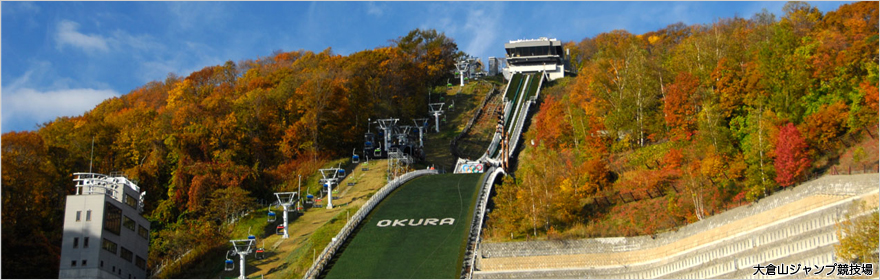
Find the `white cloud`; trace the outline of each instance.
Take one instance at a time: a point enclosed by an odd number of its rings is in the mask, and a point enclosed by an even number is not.
[[[66,20],[63,20],[58,23],[58,31],[56,34],[57,43],[59,48],[65,45],[69,45],[83,49],[87,51],[98,50],[105,52],[109,50],[107,39],[99,35],[89,35],[78,32],[79,24],[75,22]]]
[[[366,2],[367,8],[367,14],[372,15],[379,17],[383,16],[383,9],[385,8],[385,4],[377,5],[377,3],[373,1],[368,1],[370,2]]]
[[[67,82],[56,83],[49,89],[34,88],[31,84],[38,84],[45,80],[43,76],[52,75],[51,64],[47,62],[37,62],[32,68],[23,75],[2,88],[2,123],[3,131],[18,130],[26,130],[35,129],[34,125],[53,120],[60,116],[74,116],[81,115],[85,112],[92,109],[106,99],[121,96],[118,92],[108,89],[99,89],[84,87],[70,88]],[[60,80],[70,80],[62,78]]]
[[[8,89],[3,88],[3,97],[2,124],[4,128],[16,130],[32,129],[31,125],[53,120],[59,116],[72,116],[81,115],[106,99],[119,96],[116,91],[84,88],[43,91],[39,91],[31,88]]]
[[[108,41],[114,49],[122,49],[135,50],[147,52],[152,52],[164,50],[165,46],[156,40],[152,36],[146,35],[133,36],[121,30],[117,30],[112,33],[113,35]]]
[[[8,2],[3,4],[3,17],[7,16],[24,15],[31,16],[30,14],[36,13],[40,13],[40,8],[33,2],[26,2]]]
[[[425,29],[432,28],[444,33],[455,40],[458,45],[459,49],[471,55],[485,59],[490,56],[498,56],[494,53],[500,52],[498,35],[508,30],[502,24],[504,9],[504,3],[497,2],[461,5],[432,4],[425,10],[432,11],[426,15],[420,28]]]
[[[202,30],[216,27],[224,22],[230,15],[226,8],[227,3],[221,2],[181,2],[173,1],[167,3],[169,11],[176,17],[176,21],[182,30],[192,30],[190,29]]]
[[[464,30],[470,33],[471,37],[469,41],[464,49],[467,53],[476,55],[489,56],[490,51],[498,48],[498,42],[497,35],[501,31],[500,26],[503,15],[502,7],[496,4],[480,9],[472,9],[468,14],[467,20],[464,25]]]

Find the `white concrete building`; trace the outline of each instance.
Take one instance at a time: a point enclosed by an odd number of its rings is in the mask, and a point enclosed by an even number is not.
[[[504,78],[509,80],[514,73],[531,73],[546,72],[551,80],[555,80],[564,76],[565,68],[568,60],[562,46],[562,42],[555,39],[550,39],[544,37],[537,39],[521,40],[511,41],[505,44],[506,58],[507,67],[503,69]]]
[[[150,224],[141,214],[143,210],[143,194],[137,185],[120,174],[107,175],[92,173],[75,173],[76,194],[68,196],[66,201],[59,278],[116,278],[143,279],[147,277],[147,262],[149,243]]]

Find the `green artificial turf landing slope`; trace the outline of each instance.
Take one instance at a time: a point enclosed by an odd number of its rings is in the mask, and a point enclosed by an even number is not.
[[[466,242],[482,174],[443,174],[420,177],[402,186],[379,204],[364,221],[360,228],[338,256],[326,274],[326,278],[394,278],[398,279],[419,278],[459,278]]]

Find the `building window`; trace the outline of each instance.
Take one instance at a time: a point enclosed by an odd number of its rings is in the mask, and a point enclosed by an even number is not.
[[[91,210],[87,210],[86,215],[86,221],[91,221],[91,212],[92,212]]]
[[[75,267],[77,262],[74,260],[72,260],[71,263],[71,267]]]
[[[89,244],[89,237],[84,237],[83,248],[88,248]]]
[[[120,257],[131,263],[133,254],[132,252],[124,247],[122,247]]]
[[[81,266],[86,266],[87,262],[87,260],[82,260],[81,262]]]
[[[138,234],[143,238],[149,240],[149,232],[145,227],[138,225]]]
[[[102,248],[114,254],[114,255],[117,254],[117,244],[107,239],[103,239]]]
[[[136,226],[136,222],[132,219],[126,216],[123,216],[123,225],[127,228],[133,231],[134,231]]]
[[[139,256],[135,256],[135,265],[139,268],[145,271],[146,269],[146,260],[142,258]]]
[[[78,237],[74,237],[73,242],[73,248],[78,248],[79,240],[79,238]]]
[[[106,201],[105,206],[104,229],[119,236],[121,230],[122,210],[112,205]]]
[[[81,212],[83,211],[76,211],[76,216],[75,214],[76,222],[80,222],[81,220]]]
[[[134,209],[137,209],[137,204],[138,204],[136,199],[130,195],[126,194],[125,197],[125,202],[126,204]]]
[[[102,267],[104,267],[104,262],[102,259],[100,262],[100,267],[104,268]]]

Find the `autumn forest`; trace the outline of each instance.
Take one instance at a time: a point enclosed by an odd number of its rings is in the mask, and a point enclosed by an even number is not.
[[[665,29],[638,35],[617,30],[568,44],[579,69],[577,77],[564,79],[543,91],[545,96],[525,138],[535,140],[524,149],[515,178],[507,178],[494,197],[496,208],[490,214],[488,238],[497,240],[524,239],[545,236],[549,238],[649,235],[693,222],[824,174],[845,173],[852,168],[877,171],[878,85],[878,4],[874,2],[852,3],[825,14],[803,2],[788,2],[780,19],[766,11],[749,18],[727,18],[708,25],[671,24]]]
[[[661,30],[636,35],[619,29],[567,44],[576,74],[545,85],[515,165],[515,173],[496,188],[485,236],[492,240],[519,240],[535,238],[571,238],[652,234],[699,220],[716,213],[751,202],[820,175],[840,172],[843,164],[876,170],[878,113],[878,2],[855,2],[825,14],[803,2],[789,2],[779,16],[764,12],[745,18],[729,18],[702,25],[672,24]],[[328,161],[350,156],[351,150],[362,146],[368,119],[392,116],[403,119],[427,117],[428,92],[442,93],[455,71],[454,62],[463,55],[454,40],[435,30],[414,30],[391,41],[387,46],[342,56],[331,50],[276,52],[268,56],[211,66],[182,77],[170,73],[164,81],[152,81],[118,98],[108,99],[81,116],[60,117],[33,130],[2,134],[2,268],[4,278],[57,278],[65,195],[74,193],[73,173],[91,170],[99,173],[124,172],[146,192],[145,215],[151,222],[149,267],[182,256],[188,248],[214,246],[230,240],[222,226],[230,217],[279,191],[295,190],[298,176],[311,176]]]

